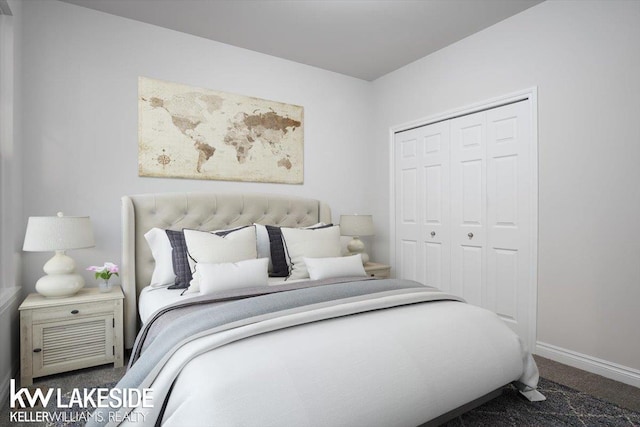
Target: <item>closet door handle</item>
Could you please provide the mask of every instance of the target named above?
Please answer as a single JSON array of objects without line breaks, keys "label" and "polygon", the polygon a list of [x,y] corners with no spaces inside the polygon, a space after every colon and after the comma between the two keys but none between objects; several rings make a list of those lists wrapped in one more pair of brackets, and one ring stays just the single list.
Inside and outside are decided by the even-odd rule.
[{"label": "closet door handle", "polygon": [[475,236],[474,235],[471,231],[470,233],[467,234],[469,235],[467,235],[469,239],[471,239]]},{"label": "closet door handle", "polygon": [[432,236],[430,237],[435,237],[436,234],[435,231],[431,231],[430,235]]}]

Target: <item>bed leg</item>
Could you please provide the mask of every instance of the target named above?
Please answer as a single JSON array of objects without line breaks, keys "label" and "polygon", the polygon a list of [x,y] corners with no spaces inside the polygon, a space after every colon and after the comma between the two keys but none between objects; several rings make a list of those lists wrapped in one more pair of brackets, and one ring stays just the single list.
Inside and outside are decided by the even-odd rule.
[{"label": "bed leg", "polygon": [[525,391],[518,391],[526,398],[531,402],[535,402],[542,401],[546,400],[546,397],[541,393],[537,390],[533,389],[535,390]]}]

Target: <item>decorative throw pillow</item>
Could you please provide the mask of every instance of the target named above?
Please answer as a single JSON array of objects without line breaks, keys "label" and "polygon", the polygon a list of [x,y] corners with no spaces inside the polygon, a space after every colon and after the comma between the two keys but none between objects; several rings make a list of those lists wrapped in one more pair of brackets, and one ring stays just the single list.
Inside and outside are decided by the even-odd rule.
[{"label": "decorative throw pillow", "polygon": [[301,279],[310,277],[303,258],[315,258],[338,257],[341,255],[340,235],[340,229],[338,225],[324,228],[310,229],[281,228],[281,230],[287,253],[292,265],[290,279]]},{"label": "decorative throw pillow", "polygon": [[360,253],[352,256],[323,258],[313,258],[303,257],[303,260],[309,273],[309,277],[313,280],[317,280],[342,277],[367,276],[362,263],[362,258]]},{"label": "decorative throw pillow", "polygon": [[280,227],[266,225],[266,229],[268,233],[270,245],[270,252],[272,267],[270,274],[271,277],[287,277],[289,274],[289,269],[286,258],[282,236],[281,229]]},{"label": "decorative throw pillow", "polygon": [[[184,231],[165,230],[166,233],[172,247],[172,260],[173,270],[176,277],[174,285],[169,286],[169,289],[181,289],[188,288],[193,278],[192,273],[192,268],[188,254],[187,245],[185,239]],[[214,233],[220,236],[223,236],[227,234],[250,226],[244,226],[226,230],[220,230],[209,232],[199,231],[203,233]]]},{"label": "decorative throw pillow", "polygon": [[173,270],[176,277],[174,285],[169,286],[169,289],[181,289],[189,287],[189,284],[192,279],[192,275],[188,260],[187,252],[187,248],[183,231],[165,230],[172,247],[172,260]]},{"label": "decorative throw pillow", "polygon": [[258,258],[269,258],[268,267],[268,271],[271,272],[273,268],[271,257],[270,241],[268,232],[266,227],[267,226],[255,223],[253,224],[256,228],[257,254]]},{"label": "decorative throw pillow", "polygon": [[158,228],[151,228],[144,236],[148,244],[155,262],[154,270],[152,274],[150,285],[152,287],[161,287],[174,284],[176,277],[173,269],[172,254],[172,247],[165,230]]},{"label": "decorative throw pillow", "polygon": [[[188,252],[191,273],[196,272],[198,263],[230,263],[257,258],[256,241],[256,234],[254,225],[237,229],[214,232],[207,232],[185,229],[183,231]],[[191,280],[189,292],[199,292],[199,287],[197,277]]]},{"label": "decorative throw pillow", "polygon": [[[271,262],[270,275],[272,277],[288,277],[290,273],[290,264],[287,257],[284,245],[282,234],[281,227],[267,225],[266,228],[268,234],[270,246],[270,258]],[[319,229],[333,226],[333,224],[326,224],[321,222],[301,229]]]},{"label": "decorative throw pillow", "polygon": [[268,285],[268,258],[260,258],[228,263],[219,263],[215,264],[207,263],[198,263],[194,277],[199,276],[199,285],[200,293],[207,294],[220,291],[250,287]]}]

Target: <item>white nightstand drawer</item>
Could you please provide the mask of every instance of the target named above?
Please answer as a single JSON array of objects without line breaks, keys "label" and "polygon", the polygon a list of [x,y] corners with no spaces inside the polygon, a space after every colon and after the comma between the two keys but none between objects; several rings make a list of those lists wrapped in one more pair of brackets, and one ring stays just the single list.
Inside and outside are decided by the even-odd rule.
[{"label": "white nightstand drawer", "polygon": [[378,278],[390,278],[390,266],[382,264],[371,262],[364,264],[365,271],[368,276]]},{"label": "white nightstand drawer", "polygon": [[44,322],[59,320],[68,320],[101,314],[106,314],[113,313],[115,303],[112,301],[103,301],[105,302],[71,304],[58,307],[49,307],[34,311],[32,319],[34,324]]}]

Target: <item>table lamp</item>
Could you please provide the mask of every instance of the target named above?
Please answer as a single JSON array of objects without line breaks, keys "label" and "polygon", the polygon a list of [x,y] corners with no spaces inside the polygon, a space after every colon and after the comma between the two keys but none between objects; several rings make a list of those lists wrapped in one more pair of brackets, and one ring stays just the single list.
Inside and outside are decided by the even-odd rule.
[{"label": "table lamp", "polygon": [[55,255],[45,263],[43,270],[47,274],[39,279],[36,284],[36,291],[45,297],[56,298],[72,296],[84,286],[84,278],[75,272],[75,261],[65,254],[65,250],[87,248],[95,246],[90,217],[84,217],[64,216],[60,211],[55,217],[29,217],[23,247],[24,251],[38,252],[55,251]]},{"label": "table lamp", "polygon": [[374,227],[371,215],[362,215],[354,214],[352,215],[341,215],[340,224],[341,235],[353,237],[347,246],[350,255],[360,254],[364,265],[370,260],[368,254],[364,251],[365,246],[359,237],[366,236],[374,236]]}]

